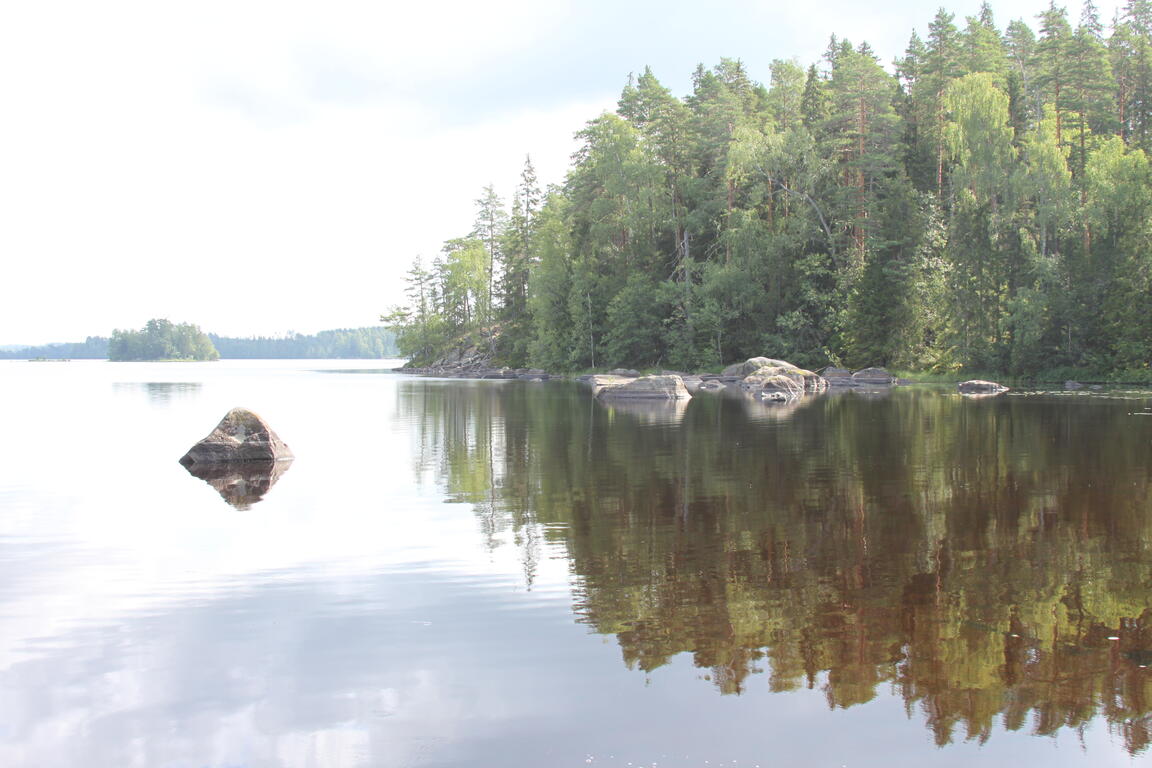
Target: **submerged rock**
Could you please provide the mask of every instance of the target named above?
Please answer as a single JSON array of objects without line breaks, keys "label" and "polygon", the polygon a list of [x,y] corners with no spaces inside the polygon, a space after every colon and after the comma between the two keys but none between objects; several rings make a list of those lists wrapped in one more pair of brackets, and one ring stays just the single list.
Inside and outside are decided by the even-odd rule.
[{"label": "submerged rock", "polygon": [[965,395],[997,395],[1009,391],[1009,388],[998,383],[984,380],[970,380],[957,384],[958,393]]},{"label": "submerged rock", "polygon": [[197,443],[179,460],[185,467],[253,462],[273,462],[293,459],[293,455],[288,447],[257,414],[243,408],[233,408],[209,435]]},{"label": "submerged rock", "polygon": [[598,393],[599,397],[609,399],[675,400],[689,399],[691,395],[686,388],[683,380],[680,376],[672,375],[652,375],[631,379],[625,379],[620,383],[603,388]]}]

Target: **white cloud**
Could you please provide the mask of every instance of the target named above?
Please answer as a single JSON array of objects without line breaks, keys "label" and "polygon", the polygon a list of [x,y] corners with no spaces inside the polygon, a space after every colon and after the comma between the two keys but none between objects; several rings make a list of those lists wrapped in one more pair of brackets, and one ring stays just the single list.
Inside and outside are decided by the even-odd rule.
[{"label": "white cloud", "polygon": [[[612,102],[628,70],[675,50],[684,67],[659,73],[675,80],[713,52],[754,58],[765,50],[747,50],[747,29],[761,30],[772,56],[796,56],[805,64],[818,58],[831,32],[871,42],[886,61],[901,51],[914,25],[923,33],[935,10],[922,4],[898,3],[880,13],[870,6],[836,0],[819,3],[820,13],[776,3],[743,3],[721,14],[690,6],[610,5],[509,0],[419,3],[222,1],[9,2],[0,12],[0,97],[5,116],[0,122],[0,248],[6,298],[0,305],[0,343],[72,340],[164,316],[232,335],[369,324],[399,296],[401,274],[416,254],[433,255],[443,240],[468,231],[475,197],[488,182],[508,197],[526,153],[532,153],[543,181],[560,181],[572,147],[571,134]],[[512,87],[501,79],[540,62],[582,61],[602,28],[606,46],[595,60],[616,74],[589,86],[587,72],[558,70]],[[1006,0],[993,4],[1000,24],[1021,15],[1031,22],[1046,0]],[[683,17],[666,35],[623,34],[664,17]],[[978,0],[951,3],[959,22],[978,9]],[[750,73],[766,81],[766,61]],[[563,34],[577,20],[581,35]]]},{"label": "white cloud", "polygon": [[196,4],[194,13],[163,16],[159,3],[77,4],[63,14],[27,3],[0,43],[0,65],[22,76],[4,80],[0,96],[18,119],[5,121],[0,152],[0,203],[9,222],[0,235],[6,284],[20,288],[0,309],[0,342],[69,340],[119,327],[137,327],[154,315],[195,322],[214,331],[242,334],[369,324],[398,296],[399,278],[416,253],[434,254],[443,239],[468,231],[473,200],[489,181],[508,193],[526,153],[532,153],[545,180],[559,180],[572,147],[571,134],[606,104],[567,104],[551,110],[499,114],[481,123],[456,114],[448,125],[418,89],[531,43],[534,30],[550,23],[535,3],[506,2],[493,5],[428,3],[399,14],[375,3],[314,4]]}]

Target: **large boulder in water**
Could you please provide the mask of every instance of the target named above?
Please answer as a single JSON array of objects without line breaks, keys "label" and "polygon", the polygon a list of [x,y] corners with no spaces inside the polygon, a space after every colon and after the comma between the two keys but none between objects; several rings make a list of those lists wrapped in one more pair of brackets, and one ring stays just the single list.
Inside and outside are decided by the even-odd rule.
[{"label": "large boulder in water", "polygon": [[257,414],[243,408],[233,408],[209,435],[197,443],[180,459],[180,463],[187,467],[207,465],[252,462],[272,462],[292,459],[293,455],[288,447]]},{"label": "large boulder in water", "polygon": [[744,377],[741,387],[747,391],[758,386],[757,381],[771,377],[780,376],[788,378],[795,382],[801,388],[801,393],[818,393],[826,391],[829,382],[821,376],[811,371],[791,366],[765,366]]},{"label": "large boulder in water", "polygon": [[998,383],[984,380],[969,380],[958,384],[958,393],[965,395],[998,395],[1009,391],[1009,388]]},{"label": "large boulder in water", "polygon": [[725,377],[733,377],[744,378],[756,372],[762,368],[768,367],[794,369],[797,367],[786,361],[762,357],[755,357],[749,359],[744,362],[731,365],[724,369],[722,375]]},{"label": "large boulder in water", "polygon": [[652,375],[626,380],[622,383],[599,390],[598,396],[603,399],[620,400],[628,399],[645,400],[683,400],[691,397],[681,377],[676,375]]}]

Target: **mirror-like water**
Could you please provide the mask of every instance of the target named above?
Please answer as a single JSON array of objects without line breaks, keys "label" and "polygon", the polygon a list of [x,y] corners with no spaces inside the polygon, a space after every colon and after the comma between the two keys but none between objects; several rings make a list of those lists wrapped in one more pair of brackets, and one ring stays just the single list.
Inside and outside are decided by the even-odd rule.
[{"label": "mirror-like water", "polygon": [[[1147,393],[1036,394],[970,401],[931,387],[818,397],[788,408],[701,397],[679,407],[604,407],[571,385],[414,379],[379,372],[388,363],[230,362],[208,364],[0,363],[0,764],[7,766],[830,766],[1015,765],[1132,765],[1148,758],[1152,718],[1152,399]],[[291,466],[199,478],[176,461],[234,405],[262,414],[297,456]]]}]

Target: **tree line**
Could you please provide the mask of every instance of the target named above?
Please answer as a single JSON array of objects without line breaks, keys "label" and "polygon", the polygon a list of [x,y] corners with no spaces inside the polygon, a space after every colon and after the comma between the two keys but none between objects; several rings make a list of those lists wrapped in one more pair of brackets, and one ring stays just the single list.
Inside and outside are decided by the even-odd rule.
[{"label": "tree line", "polygon": [[395,333],[389,329],[378,327],[326,330],[313,335],[295,333],[282,337],[253,337],[241,338],[225,337],[209,334],[222,358],[267,359],[348,359],[396,357],[399,353],[395,341]]},{"label": "tree line", "polygon": [[1152,345],[1152,0],[1129,0],[1107,27],[1089,0],[1075,20],[1054,3],[1038,17],[1037,30],[1017,19],[1001,31],[988,4],[962,22],[941,8],[923,38],[914,31],[905,53],[888,72],[868,44],[833,37],[821,61],[806,68],[790,58],[772,62],[767,85],[753,80],[739,59],[695,69],[691,93],[678,98],[648,69],[628,79],[615,110],[586,123],[564,184],[541,191],[529,160],[508,209],[491,186],[482,191],[472,232],[448,241],[428,266],[418,259],[408,274],[407,304],[386,314],[404,354],[424,363],[462,343],[487,343],[498,361],[563,370],[622,365],[699,369],[763,353],[804,364],[881,365],[910,370],[976,370],[1019,375],[1090,373],[1147,379]]},{"label": "tree line", "polygon": [[[309,335],[295,333],[280,337],[227,337],[209,333],[205,338],[223,359],[348,359],[397,357],[399,353],[392,330],[379,327],[360,328],[327,330]],[[176,330],[182,328],[162,319],[152,321],[140,331],[115,331],[111,341],[108,337],[92,336],[81,343],[59,343],[0,351],[0,359],[211,359],[215,358],[195,358],[193,347],[185,346],[180,337],[191,339],[190,332]],[[189,326],[199,334],[199,327]],[[168,338],[162,343],[160,337]]]}]

